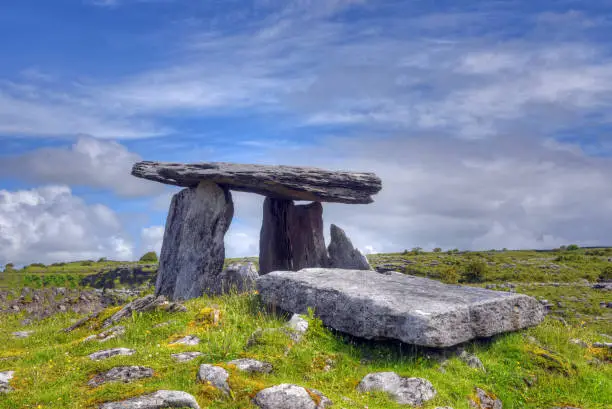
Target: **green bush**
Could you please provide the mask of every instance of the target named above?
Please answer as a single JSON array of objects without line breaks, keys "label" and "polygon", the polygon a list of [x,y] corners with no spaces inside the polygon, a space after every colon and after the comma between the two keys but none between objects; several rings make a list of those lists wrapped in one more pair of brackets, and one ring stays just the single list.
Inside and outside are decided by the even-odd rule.
[{"label": "green bush", "polygon": [[440,275],[441,281],[442,281],[449,284],[457,284],[459,281],[461,277],[462,276],[458,273],[456,268],[452,266],[450,266],[442,271]]},{"label": "green bush", "polygon": [[94,261],[92,260],[84,260],[86,261],[82,261],[81,264],[83,266],[89,266],[93,265]]},{"label": "green bush", "polygon": [[45,264],[41,263],[33,263],[28,266],[29,267],[38,267],[45,268],[46,266]]},{"label": "green bush", "polygon": [[600,282],[601,281],[612,281],[612,266],[607,266],[603,268],[598,278]]},{"label": "green bush", "polygon": [[472,283],[476,283],[484,281],[486,274],[487,266],[485,262],[481,260],[471,260],[465,267],[465,269],[462,275],[462,282]]},{"label": "green bush", "polygon": [[157,254],[153,251],[151,251],[146,253],[140,258],[140,260],[138,261],[145,262],[157,262],[158,260]]},{"label": "green bush", "polygon": [[437,247],[433,249],[433,252],[435,253],[439,253],[443,250],[439,247]]},{"label": "green bush", "polygon": [[580,247],[578,245],[574,244],[571,244],[566,247],[567,252],[568,251],[574,251],[579,250]]}]

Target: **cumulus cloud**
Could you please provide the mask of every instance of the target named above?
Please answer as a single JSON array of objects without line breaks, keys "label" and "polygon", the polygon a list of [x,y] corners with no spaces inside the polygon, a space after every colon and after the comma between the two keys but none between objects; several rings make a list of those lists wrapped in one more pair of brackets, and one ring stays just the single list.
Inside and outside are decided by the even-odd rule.
[{"label": "cumulus cloud", "polygon": [[92,259],[103,257],[124,260],[133,258],[131,241],[125,236],[120,222],[114,211],[107,207],[99,204],[87,204],[79,198],[74,196],[68,186],[47,186],[35,189],[11,191],[0,189],[0,265],[12,262],[16,264],[27,264],[33,262],[50,262]]},{"label": "cumulus cloud", "polygon": [[143,254],[150,251],[155,251],[159,257],[161,252],[161,248],[163,240],[164,232],[164,226],[150,226],[142,228],[141,232],[140,241],[140,253]]},{"label": "cumulus cloud", "polygon": [[0,171],[0,176],[22,179],[30,182],[44,184],[66,184],[72,186],[84,186],[107,189],[111,190],[121,196],[134,197],[160,194],[163,190],[162,185],[130,176],[132,165],[136,162],[142,160],[140,156],[128,150],[125,146],[113,141],[100,140],[87,136],[81,136],[72,146],[59,148],[44,148],[13,156],[9,156],[3,159],[3,165]]}]

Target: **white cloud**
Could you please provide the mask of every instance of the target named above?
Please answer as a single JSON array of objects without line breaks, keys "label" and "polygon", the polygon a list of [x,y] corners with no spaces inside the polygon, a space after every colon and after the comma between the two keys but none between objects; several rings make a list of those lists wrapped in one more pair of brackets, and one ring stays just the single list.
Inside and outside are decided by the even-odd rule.
[{"label": "white cloud", "polygon": [[140,251],[141,255],[147,252],[151,251],[155,251],[159,257],[161,252],[161,248],[163,240],[164,232],[164,226],[150,226],[142,228],[141,232],[140,243]]},{"label": "white cloud", "polygon": [[0,190],[0,264],[11,262],[18,264],[27,264],[33,262],[50,262],[93,259],[104,257],[123,260],[133,258],[131,241],[126,238],[119,220],[114,212],[107,207],[99,204],[87,204],[79,198],[74,196],[68,186],[46,186],[41,188],[14,191]]},{"label": "white cloud", "polygon": [[10,156],[3,159],[3,166],[0,171],[0,175],[40,183],[64,184],[109,189],[122,196],[129,197],[144,196],[158,194],[163,191],[163,185],[130,176],[132,165],[141,160],[140,156],[130,151],[124,146],[116,142],[96,139],[88,136],[80,136],[73,145],[68,148],[44,148],[32,151],[16,156]]}]

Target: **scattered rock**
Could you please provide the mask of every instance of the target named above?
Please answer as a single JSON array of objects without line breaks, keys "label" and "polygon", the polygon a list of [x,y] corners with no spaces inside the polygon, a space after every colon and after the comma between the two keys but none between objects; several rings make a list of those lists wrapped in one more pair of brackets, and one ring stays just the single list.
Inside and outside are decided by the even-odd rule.
[{"label": "scattered rock", "polygon": [[122,366],[113,368],[106,372],[97,375],[88,382],[88,386],[96,387],[108,382],[122,382],[127,383],[139,379],[152,377],[154,372],[151,368],[139,366]]},{"label": "scattered rock", "polygon": [[608,349],[612,348],[612,343],[606,342],[595,342],[591,345],[595,348],[608,348]]},{"label": "scattered rock", "polygon": [[479,388],[475,388],[475,398],[469,399],[469,403],[470,407],[477,409],[502,409],[502,402],[495,396],[490,394]]},{"label": "scattered rock", "polygon": [[218,287],[219,277],[222,271],[225,257],[224,236],[230,225],[234,211],[231,193],[227,187],[222,187],[212,182],[202,182],[195,187],[184,189],[173,196],[168,215],[160,257],[156,286],[156,295],[163,295],[173,300],[189,299],[199,297]]},{"label": "scattered rock", "polygon": [[459,359],[466,363],[466,364],[472,368],[479,369],[485,371],[485,368],[482,362],[476,355],[468,353],[468,352],[464,350],[459,355]]},{"label": "scattered rock", "polygon": [[82,326],[90,320],[96,318],[100,315],[101,311],[97,311],[84,318],[80,319],[75,323],[69,327],[66,328],[62,330],[63,332],[68,333],[69,333],[76,329]]},{"label": "scattered rock", "polygon": [[258,290],[265,304],[303,315],[311,306],[324,324],[339,331],[367,339],[396,339],[407,343],[433,347],[449,347],[479,337],[486,337],[539,324],[544,319],[544,310],[537,300],[526,295],[494,291],[473,287],[449,285],[433,280],[392,272],[387,275],[379,274],[373,271],[311,268],[301,270],[297,273],[277,271],[259,277],[257,281]]},{"label": "scattered rock", "polygon": [[332,402],[320,392],[314,389],[307,389],[298,385],[288,384],[282,384],[261,390],[253,399],[253,403],[262,409],[323,409],[332,405]]},{"label": "scattered rock", "polygon": [[226,380],[229,378],[229,373],[224,369],[220,367],[207,364],[201,364],[197,374],[197,378],[200,382],[207,383],[214,387],[226,395],[230,395],[230,388]]},{"label": "scattered rock", "polygon": [[117,337],[124,334],[126,330],[124,326],[116,326],[107,330],[96,335],[91,335],[85,338],[83,341],[84,342],[95,340],[101,343],[108,341]]},{"label": "scattered rock", "polygon": [[13,337],[23,339],[23,338],[27,338],[33,334],[33,331],[16,331],[18,332],[13,332],[12,335]]},{"label": "scattered rock", "polygon": [[251,261],[246,263],[233,263],[221,272],[218,283],[218,287],[214,289],[214,294],[224,294],[233,291],[240,293],[247,292],[256,289],[256,280],[259,276],[254,264]]},{"label": "scattered rock", "polygon": [[383,391],[389,394],[397,403],[418,406],[434,398],[437,393],[433,386],[428,380],[421,378],[405,378],[400,376],[394,372],[379,372],[377,373],[370,373],[363,378],[357,387],[358,391],[362,392],[377,391]]},{"label": "scattered rock", "polygon": [[298,314],[293,314],[291,318],[286,325],[286,328],[290,331],[288,331],[291,338],[294,342],[299,342],[308,329],[309,325],[308,321],[302,316]]},{"label": "scattered rock", "polygon": [[573,338],[575,339],[570,339],[569,342],[576,345],[580,346],[584,348],[587,348],[588,346],[588,344],[584,341],[580,339],[577,339]]},{"label": "scattered rock", "polygon": [[186,392],[178,391],[161,390],[151,394],[137,397],[122,401],[105,403],[99,406],[99,409],[155,409],[178,408],[182,408],[201,409],[194,397]]},{"label": "scattered rock", "polygon": [[175,341],[169,344],[170,345],[186,345],[191,346],[198,345],[200,342],[200,338],[196,336],[192,335],[188,335]]},{"label": "scattered rock", "polygon": [[0,372],[0,393],[7,393],[12,391],[13,389],[9,384],[14,375],[14,371],[6,371],[4,372]]},{"label": "scattered rock", "polygon": [[330,268],[352,269],[357,270],[371,270],[371,267],[367,259],[358,249],[354,248],[351,241],[343,230],[334,224],[331,224],[331,241],[328,248]]},{"label": "scattered rock", "polygon": [[194,351],[196,352],[186,352],[174,354],[171,355],[172,359],[177,362],[187,362],[193,360],[198,357],[204,355],[200,352]]},{"label": "scattered rock", "polygon": [[227,363],[231,365],[235,365],[238,370],[251,373],[270,373],[273,368],[271,364],[266,362],[260,361],[253,359],[244,358],[233,360]]},{"label": "scattered rock", "polygon": [[153,328],[158,328],[165,327],[169,325],[175,321],[166,321],[157,324],[152,327]]},{"label": "scattered rock", "polygon": [[158,308],[162,308],[170,312],[184,312],[188,310],[183,305],[176,303],[169,303],[165,297],[161,296],[147,295],[147,296],[137,299],[127,304],[120,310],[104,321],[103,327],[107,327],[114,324],[127,317],[131,317],[134,312],[141,312],[150,311]]},{"label": "scattered rock", "polygon": [[101,360],[116,356],[129,356],[133,355],[136,351],[132,349],[124,348],[114,348],[112,349],[104,350],[92,353],[88,356],[92,360]]}]

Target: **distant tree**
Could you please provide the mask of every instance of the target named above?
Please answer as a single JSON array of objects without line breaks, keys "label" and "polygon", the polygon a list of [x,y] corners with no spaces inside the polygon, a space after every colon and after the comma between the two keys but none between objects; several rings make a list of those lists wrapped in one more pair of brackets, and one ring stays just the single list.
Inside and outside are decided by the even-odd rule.
[{"label": "distant tree", "polygon": [[41,263],[33,263],[28,266],[29,267],[40,267],[42,268],[46,267],[45,264]]},{"label": "distant tree", "polygon": [[158,258],[156,252],[152,251],[145,253],[140,259],[141,262],[150,262],[154,263],[158,261]]},{"label": "distant tree", "polygon": [[504,247],[502,250],[503,252],[507,252],[508,250],[508,249]]},{"label": "distant tree", "polygon": [[567,248],[567,246],[563,245],[559,247],[560,252],[561,251],[565,251]]},{"label": "distant tree", "polygon": [[9,272],[14,271],[14,264],[12,263],[7,263],[4,268],[3,272]]},{"label": "distant tree", "polygon": [[107,260],[107,258],[105,257],[101,257],[97,262],[99,263],[106,262]]},{"label": "distant tree", "polygon": [[439,247],[437,247],[433,249],[433,252],[435,253],[439,253],[443,250]]},{"label": "distant tree", "polygon": [[571,244],[566,247],[567,251],[574,251],[579,250],[580,247],[578,245],[574,244]]},{"label": "distant tree", "polygon": [[407,255],[409,252],[406,248],[402,253],[403,255]]},{"label": "distant tree", "polygon": [[420,247],[416,247],[412,248],[412,253],[416,255],[420,254],[422,252],[422,248]]}]

